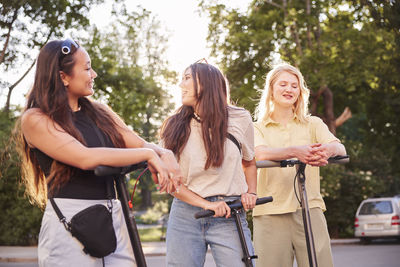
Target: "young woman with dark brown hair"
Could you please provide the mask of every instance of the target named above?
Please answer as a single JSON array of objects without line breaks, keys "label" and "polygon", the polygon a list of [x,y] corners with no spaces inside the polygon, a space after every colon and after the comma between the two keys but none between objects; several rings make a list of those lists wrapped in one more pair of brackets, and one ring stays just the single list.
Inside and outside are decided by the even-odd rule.
[{"label": "young woman with dark brown hair", "polygon": [[[78,212],[94,204],[107,204],[107,195],[109,191],[115,199],[114,187],[109,188],[109,182],[113,177],[96,177],[92,171],[98,164],[118,167],[147,161],[155,182],[160,182],[161,190],[174,191],[174,186],[169,176],[181,177],[179,167],[171,151],[146,142],[127,127],[121,119],[106,106],[86,98],[93,94],[93,82],[97,75],[91,67],[90,57],[84,49],[71,39],[61,41],[52,41],[45,45],[38,56],[34,84],[29,94],[26,107],[21,118],[21,143],[23,147],[23,163],[24,177],[28,192],[35,203],[46,207],[43,218],[39,237],[38,254],[40,266],[102,266],[102,259],[89,256],[82,251],[82,244],[67,231],[59,220],[52,205],[46,204],[51,197],[68,220]],[[134,259],[119,200],[112,199],[112,217],[117,243],[116,251],[103,259],[106,266],[134,266]]]},{"label": "young woman with dark brown hair", "polygon": [[[182,105],[173,116],[169,117],[164,123],[161,132],[161,138],[163,146],[173,151],[178,159],[183,177],[181,185],[174,194],[167,230],[167,266],[203,266],[208,245],[210,246],[217,266],[242,266],[242,250],[235,224],[234,219],[230,217],[230,209],[225,201],[241,199],[246,210],[254,208],[256,200],[256,169],[254,157],[253,136],[253,127],[250,114],[244,109],[229,105],[229,94],[226,79],[219,70],[210,64],[202,63],[196,63],[189,66],[184,72],[180,86],[182,90]],[[250,233],[246,220],[246,213],[241,211],[241,220],[250,254],[253,250]],[[195,219],[193,214],[204,209],[212,210],[216,213],[214,217]],[[237,146],[232,140],[227,138],[230,133],[238,142]]]}]

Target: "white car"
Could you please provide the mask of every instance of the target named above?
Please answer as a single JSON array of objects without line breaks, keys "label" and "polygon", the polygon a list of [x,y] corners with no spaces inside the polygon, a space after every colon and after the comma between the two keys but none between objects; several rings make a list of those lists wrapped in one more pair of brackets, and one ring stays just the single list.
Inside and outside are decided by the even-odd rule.
[{"label": "white car", "polygon": [[374,238],[396,238],[400,239],[400,195],[393,197],[373,198],[369,198],[361,202],[361,203],[357,210],[354,224],[355,232],[355,237],[359,237],[363,243],[367,243]]}]

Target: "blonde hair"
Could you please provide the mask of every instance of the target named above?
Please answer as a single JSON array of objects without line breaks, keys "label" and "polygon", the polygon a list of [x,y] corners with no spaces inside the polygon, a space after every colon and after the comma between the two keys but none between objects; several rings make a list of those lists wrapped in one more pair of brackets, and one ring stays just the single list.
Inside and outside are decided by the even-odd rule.
[{"label": "blonde hair", "polygon": [[272,96],[273,86],[279,76],[282,72],[286,72],[295,75],[297,78],[299,83],[300,91],[299,97],[294,105],[294,112],[297,118],[297,120],[303,123],[307,122],[309,117],[308,106],[310,92],[306,85],[304,78],[300,71],[295,67],[287,63],[281,63],[275,66],[274,66],[272,70],[267,73],[266,82],[264,90],[262,91],[260,100],[256,108],[255,114],[258,122],[264,122],[268,120],[274,110],[274,105]]}]

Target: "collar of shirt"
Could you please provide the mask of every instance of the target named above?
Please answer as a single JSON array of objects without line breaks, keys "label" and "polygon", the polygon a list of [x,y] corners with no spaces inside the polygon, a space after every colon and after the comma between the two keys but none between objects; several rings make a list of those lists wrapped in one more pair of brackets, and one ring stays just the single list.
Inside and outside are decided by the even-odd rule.
[{"label": "collar of shirt", "polygon": [[[274,121],[271,117],[270,115],[268,118],[263,121],[264,125],[267,126],[269,124],[279,124],[279,122]],[[298,118],[296,114],[294,114],[293,118],[288,123],[298,120]]]}]

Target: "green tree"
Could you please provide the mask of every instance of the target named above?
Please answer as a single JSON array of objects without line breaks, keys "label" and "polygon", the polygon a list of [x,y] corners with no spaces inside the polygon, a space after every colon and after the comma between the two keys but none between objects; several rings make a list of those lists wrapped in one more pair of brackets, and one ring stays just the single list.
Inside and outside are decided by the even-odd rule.
[{"label": "green tree", "polygon": [[[386,31],[393,38],[391,42],[383,43],[379,50],[386,50],[388,53],[381,53],[381,55],[375,62],[375,75],[371,79],[373,85],[370,98],[366,107],[368,120],[365,126],[371,130],[364,133],[367,137],[367,142],[373,145],[370,152],[368,151],[365,155],[367,159],[374,159],[382,161],[382,158],[386,159],[386,164],[380,164],[380,174],[386,185],[385,192],[392,194],[398,194],[400,191],[400,166],[397,161],[400,156],[399,138],[400,120],[399,114],[400,110],[400,70],[400,2],[396,0],[387,1],[385,0],[369,1],[361,0],[359,1],[352,1],[356,9],[366,9],[369,13],[372,19],[372,23],[381,31]],[[378,147],[380,149],[380,153],[375,152]]]},{"label": "green tree", "polygon": [[[166,46],[167,37],[160,33],[160,24],[150,12],[139,7],[137,11],[129,12],[122,6],[121,10],[116,11],[117,17],[110,30],[102,32],[94,28],[91,34],[91,39],[87,40],[85,46],[92,59],[92,66],[97,72],[95,97],[106,101],[124,120],[130,126],[141,136],[147,140],[153,142],[157,140],[157,132],[163,120],[172,109],[173,105],[170,101],[170,96],[162,87],[171,85],[176,80],[176,73],[168,71],[168,62],[163,59]],[[155,189],[150,175],[145,174],[138,183],[142,199],[142,209],[151,206],[151,190]]]},{"label": "green tree", "polygon": [[103,2],[105,0],[79,0],[75,1],[59,0],[48,1],[40,0],[0,0],[0,32],[2,47],[0,47],[0,67],[2,72],[10,71],[18,67],[23,63],[28,66],[18,80],[12,84],[0,79],[0,86],[8,89],[6,104],[3,109],[7,113],[10,108],[10,99],[13,90],[29,72],[35,64],[35,60],[31,58],[29,51],[40,49],[50,38],[63,36],[66,30],[70,28],[80,28],[89,25],[89,21],[87,15],[89,10],[92,5]]},{"label": "green tree", "polygon": [[[398,140],[399,128],[399,63],[399,1],[353,1],[335,0],[327,1],[253,0],[247,11],[242,13],[237,10],[224,6],[217,1],[204,1],[200,3],[201,10],[210,17],[208,40],[212,48],[213,55],[218,58],[231,84],[232,97],[241,105],[252,111],[260,94],[256,91],[264,88],[265,74],[270,70],[270,64],[282,60],[292,63],[301,70],[311,91],[310,104],[311,113],[322,118],[333,133],[337,134],[344,143],[352,161],[343,169],[332,171],[328,168],[322,168],[323,190],[330,193],[324,197],[328,205],[328,221],[331,233],[338,235],[349,232],[346,227],[351,226],[356,207],[362,199],[380,193],[395,194],[399,187],[399,165],[394,162],[399,156]],[[367,183],[365,179],[365,173],[369,173]],[[349,191],[356,195],[348,197]],[[338,224],[337,218],[344,219]]]},{"label": "green tree", "polygon": [[9,141],[16,118],[0,111],[0,201],[0,208],[2,212],[0,214],[0,245],[32,245],[37,244],[38,236],[42,214],[40,209],[31,205],[25,196],[24,191],[24,187],[20,179],[19,158],[15,150],[15,143]]}]

